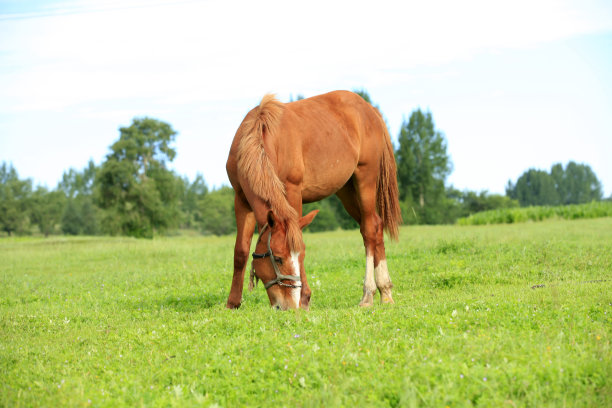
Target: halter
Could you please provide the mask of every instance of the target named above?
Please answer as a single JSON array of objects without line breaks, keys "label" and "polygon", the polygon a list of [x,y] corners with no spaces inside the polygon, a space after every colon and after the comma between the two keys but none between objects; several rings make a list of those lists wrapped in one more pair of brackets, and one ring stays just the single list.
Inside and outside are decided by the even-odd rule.
[{"label": "halter", "polygon": [[[273,266],[274,270],[276,274],[276,278],[264,284],[266,290],[277,283],[280,286],[292,288],[301,288],[301,280],[300,276],[289,275],[285,275],[281,274],[277,264],[276,258],[274,255],[270,245],[271,241],[272,231],[270,231],[267,242],[268,250],[266,253],[260,254],[254,252],[252,255],[253,259],[261,259],[267,257],[269,257]],[[250,277],[251,281],[250,288],[253,282],[253,278],[258,279],[254,272],[254,268],[252,265],[251,271],[251,275]],[[288,284],[281,281],[284,280],[299,281],[299,284]],[[266,223],[260,232],[260,236],[267,229],[269,225]]]}]

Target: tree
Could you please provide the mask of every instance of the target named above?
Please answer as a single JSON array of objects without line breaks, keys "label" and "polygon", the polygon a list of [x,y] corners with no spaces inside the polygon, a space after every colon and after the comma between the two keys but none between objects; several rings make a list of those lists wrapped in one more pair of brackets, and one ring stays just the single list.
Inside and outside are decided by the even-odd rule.
[{"label": "tree", "polygon": [[[419,218],[417,222],[426,223],[436,223],[441,222],[442,211],[445,194],[445,182],[452,169],[452,165],[448,155],[446,141],[444,135],[435,129],[431,112],[424,113],[419,109],[413,111],[408,121],[403,122],[398,139],[399,143],[396,153],[398,183],[400,198],[404,205],[404,213],[407,208]],[[405,214],[407,220],[411,220],[410,214]]]},{"label": "tree", "polygon": [[202,228],[202,232],[207,235],[213,234],[216,235],[224,235],[232,233],[236,229],[236,225],[234,211],[234,192],[232,188],[224,186],[219,189],[208,193],[201,201]]},{"label": "tree", "polygon": [[68,200],[61,222],[62,231],[66,234],[73,235],[84,234],[89,235],[93,235],[97,234],[99,229],[98,210],[94,204],[93,193],[95,180],[98,169],[93,160],[90,160],[85,168],[81,172],[72,168],[63,173],[62,180],[58,183],[57,190],[64,192]]},{"label": "tree", "polygon": [[463,195],[461,199],[466,212],[465,216],[479,212],[497,209],[510,208],[518,207],[519,205],[518,201],[510,199],[509,197],[497,194],[490,194],[486,191],[482,191],[479,193],[471,191],[466,191]]},{"label": "tree", "polygon": [[80,172],[72,168],[63,174],[62,179],[58,184],[57,189],[63,191],[68,198],[73,198],[79,195],[92,195],[96,173],[98,169],[91,158],[86,167]]},{"label": "tree", "polygon": [[561,205],[585,203],[595,200],[601,200],[603,196],[601,183],[589,165],[570,162],[564,167],[561,163],[554,164],[551,168],[550,173],[542,170],[530,169],[523,173],[514,185],[510,180],[505,191],[508,196],[519,201],[521,206],[538,205]]},{"label": "tree", "polygon": [[32,182],[30,179],[24,180],[20,180],[17,172],[13,165],[7,165],[4,161],[0,167],[0,228],[10,236],[12,233],[25,231],[28,221],[29,200],[32,192]]},{"label": "tree", "polygon": [[316,232],[334,230],[338,229],[340,226],[336,217],[336,213],[328,196],[328,198],[315,202],[306,204],[303,206],[302,213],[306,214],[315,209],[320,211],[314,221],[306,227],[305,231]]},{"label": "tree", "polygon": [[62,217],[61,224],[61,228],[63,233],[69,235],[78,235],[81,233],[81,229],[82,221],[80,212],[75,202],[75,200],[69,199],[67,203]]},{"label": "tree", "polygon": [[182,217],[182,228],[198,228],[202,222],[201,203],[204,198],[208,193],[208,188],[202,175],[198,173],[194,181],[190,183],[186,177],[182,179],[183,185],[183,189],[181,205]]},{"label": "tree", "polygon": [[98,234],[99,230],[98,214],[99,210],[94,204],[91,196],[85,195],[78,195],[76,198],[68,199],[61,221],[61,228],[64,233],[70,235],[94,235]]},{"label": "tree", "polygon": [[167,169],[167,163],[172,161],[177,154],[171,145],[175,139],[176,133],[169,124],[147,117],[134,119],[131,126],[120,128],[120,139],[111,146],[111,150],[96,176],[97,189],[96,193],[97,203],[104,211],[102,226],[107,233],[128,235],[138,237],[152,237],[155,231],[162,231],[175,225],[179,218],[179,204],[180,182],[173,172]]},{"label": "tree", "polygon": [[32,222],[38,226],[41,233],[46,237],[47,237],[55,231],[55,227],[60,223],[66,203],[66,198],[62,191],[49,191],[44,187],[39,186],[33,194],[32,199],[31,216]]},{"label": "tree", "polygon": [[559,202],[562,204],[566,202],[568,197],[567,185],[566,178],[565,170],[560,162],[552,166],[550,174],[553,180],[554,185],[556,190],[559,197]]},{"label": "tree", "polygon": [[521,175],[517,181],[516,186],[509,182],[506,191],[507,195],[512,199],[518,200],[521,206],[560,205],[560,198],[558,193],[552,176],[545,171],[534,169],[532,168]]},{"label": "tree", "polygon": [[589,165],[584,164],[580,164],[570,161],[564,169],[560,162],[552,166],[551,173],[562,204],[574,204],[587,203],[596,200],[601,200],[603,196],[601,183]]}]

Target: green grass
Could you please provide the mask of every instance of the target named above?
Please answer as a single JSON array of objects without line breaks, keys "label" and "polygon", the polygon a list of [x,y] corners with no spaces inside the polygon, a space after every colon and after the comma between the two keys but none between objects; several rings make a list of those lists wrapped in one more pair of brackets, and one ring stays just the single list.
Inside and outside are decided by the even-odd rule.
[{"label": "green grass", "polygon": [[278,312],[271,309],[261,284],[253,293],[245,292],[243,307],[235,312],[224,308],[231,278],[233,237],[180,237],[150,240],[103,238],[0,239],[0,405],[12,407],[54,406],[286,406],[290,407],[381,406],[603,407],[612,405],[612,218],[475,227],[404,227],[398,243],[387,243],[388,260],[394,284],[395,305],[378,305],[366,310],[358,307],[365,263],[361,237],[356,230],[306,235],[306,268],[313,291],[311,311]]},{"label": "green grass", "polygon": [[607,217],[612,217],[612,202],[593,201],[591,203],[561,206],[537,206],[518,208],[509,208],[485,211],[473,214],[467,217],[461,218],[456,221],[460,225],[476,225],[521,223],[531,221],[542,221],[548,219],[583,219]]}]

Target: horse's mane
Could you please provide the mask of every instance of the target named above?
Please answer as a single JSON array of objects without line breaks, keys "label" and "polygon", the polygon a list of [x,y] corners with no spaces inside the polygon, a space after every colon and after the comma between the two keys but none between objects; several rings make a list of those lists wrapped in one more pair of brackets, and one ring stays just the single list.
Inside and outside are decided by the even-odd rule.
[{"label": "horse's mane", "polygon": [[270,135],[276,132],[285,108],[284,104],[275,99],[274,95],[266,94],[260,104],[248,114],[239,129],[240,137],[237,159],[238,171],[242,178],[246,180],[252,191],[268,205],[274,214],[276,221],[284,224],[286,228],[286,235],[289,246],[292,251],[299,251],[301,246],[301,233],[298,223],[296,210],[290,205],[287,199],[285,186],[278,176],[272,163],[265,150],[263,141],[264,135]]}]

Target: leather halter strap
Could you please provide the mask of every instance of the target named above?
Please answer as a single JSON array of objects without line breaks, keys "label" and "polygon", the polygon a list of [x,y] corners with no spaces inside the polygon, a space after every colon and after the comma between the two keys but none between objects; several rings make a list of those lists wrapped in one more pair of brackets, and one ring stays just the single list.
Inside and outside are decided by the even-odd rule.
[{"label": "leather halter strap", "polygon": [[[252,255],[253,259],[260,259],[264,258],[269,257],[273,266],[274,270],[276,274],[276,278],[264,284],[265,290],[276,284],[280,286],[294,288],[301,288],[301,280],[300,276],[290,275],[285,275],[281,274],[271,247],[271,240],[272,232],[271,229],[267,241],[268,252],[260,254],[254,252]],[[284,280],[290,280],[296,282],[300,282],[295,284],[290,284],[282,282]],[[266,223],[261,230],[260,235],[270,226]],[[254,275],[254,269],[252,266],[252,275]]]}]

